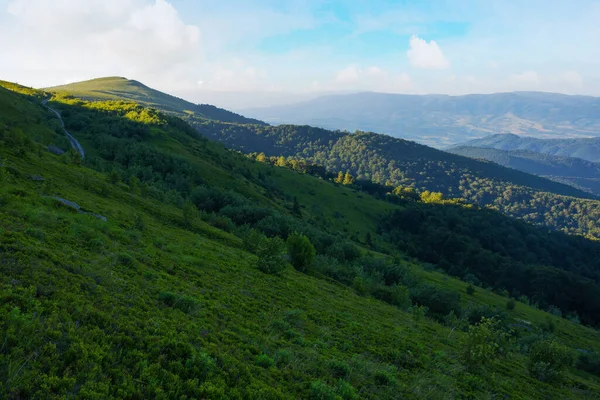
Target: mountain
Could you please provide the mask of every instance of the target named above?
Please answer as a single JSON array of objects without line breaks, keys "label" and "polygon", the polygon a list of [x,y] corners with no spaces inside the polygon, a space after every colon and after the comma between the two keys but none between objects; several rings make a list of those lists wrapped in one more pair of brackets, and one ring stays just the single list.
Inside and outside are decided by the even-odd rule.
[{"label": "mountain", "polygon": [[[595,360],[600,356],[600,333],[579,323],[600,324],[600,244],[580,237],[545,231],[495,212],[446,201],[429,201],[379,200],[351,185],[344,185],[250,159],[202,137],[179,118],[122,101],[89,102],[0,82],[0,315],[2,338],[0,357],[0,398],[314,398],[371,399],[467,397],[592,398],[600,389],[600,377]],[[85,160],[76,151],[56,152],[70,148],[61,123],[85,149]],[[470,285],[440,272],[462,276]]]},{"label": "mountain", "polygon": [[188,119],[203,118],[228,122],[256,124],[264,125],[265,123],[256,119],[246,118],[238,114],[207,104],[195,104],[148,87],[137,81],[119,77],[106,77],[54,87],[47,88],[46,91],[57,93],[66,93],[86,100],[124,100],[133,101],[139,104],[166,112],[174,113],[180,117]]},{"label": "mountain", "polygon": [[542,137],[587,137],[600,135],[600,98],[535,92],[515,92],[481,95],[450,96],[444,95],[415,95],[372,93],[363,93],[327,96],[291,105],[243,110],[243,114],[274,124],[306,124],[329,129],[373,131],[420,142],[437,147],[447,146],[494,133],[509,133]]},{"label": "mountain", "polygon": [[486,148],[466,146],[456,146],[447,150],[451,153],[471,158],[488,160],[506,167],[513,168],[528,173],[546,177],[555,181],[569,184],[575,187],[600,196],[600,164],[577,158],[551,155],[525,150],[500,150],[492,148]]},{"label": "mountain", "polygon": [[491,148],[503,150],[523,150],[552,155],[557,156],[578,158],[593,162],[600,162],[600,138],[559,139],[545,139],[507,134],[497,134],[461,143],[460,146]]}]

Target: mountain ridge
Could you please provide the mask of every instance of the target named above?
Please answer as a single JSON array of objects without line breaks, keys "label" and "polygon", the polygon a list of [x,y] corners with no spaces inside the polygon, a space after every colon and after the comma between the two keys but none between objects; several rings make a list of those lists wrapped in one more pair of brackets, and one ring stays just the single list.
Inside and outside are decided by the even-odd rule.
[{"label": "mountain ridge", "polygon": [[455,96],[447,95],[419,95],[367,92],[323,96],[316,99],[290,105],[242,110],[245,114],[272,123],[308,124],[330,129],[373,131],[414,140],[437,147],[455,144],[474,138],[496,133],[534,134],[549,137],[560,135],[587,137],[600,135],[600,98],[595,97],[541,92],[509,92],[493,94],[476,94]]},{"label": "mountain ridge", "polygon": [[[492,148],[502,150],[524,150],[551,155],[578,158],[592,162],[600,162],[600,138],[590,138],[544,139],[528,136],[522,136],[511,134],[495,134],[461,143],[457,146],[464,146],[488,148]],[[449,146],[449,149],[456,146]]]},{"label": "mountain ridge", "polygon": [[125,100],[134,101],[142,105],[159,109],[166,112],[171,112],[185,118],[196,118],[217,119],[224,122],[232,122],[265,125],[263,121],[245,117],[230,111],[206,104],[195,104],[181,98],[153,89],[138,81],[116,76],[99,78],[57,86],[45,88],[46,92],[67,93],[88,100]]}]

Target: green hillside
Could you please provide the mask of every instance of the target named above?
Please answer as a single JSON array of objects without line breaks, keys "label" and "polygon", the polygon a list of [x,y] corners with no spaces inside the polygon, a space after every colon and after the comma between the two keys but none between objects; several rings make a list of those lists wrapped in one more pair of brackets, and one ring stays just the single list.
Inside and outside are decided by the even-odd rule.
[{"label": "green hillside", "polygon": [[190,119],[203,118],[245,124],[255,124],[266,125],[262,121],[244,117],[238,114],[207,104],[194,104],[184,100],[150,88],[137,81],[119,77],[107,77],[48,88],[47,91],[59,93],[68,93],[87,100],[129,100],[145,106],[155,108],[162,111],[174,113],[183,118]]},{"label": "green hillside", "polygon": [[[89,103],[63,96],[52,97],[51,105],[60,111],[68,128],[87,150],[84,162],[72,150],[59,156],[47,151],[48,145],[69,148],[56,117],[39,104],[45,94],[6,84],[17,93],[0,88],[0,356],[0,398],[175,398],[320,399],[471,398],[597,398],[600,391],[600,333],[579,323],[572,313],[569,320],[540,310],[548,305],[525,297],[512,303],[499,288],[470,285],[440,273],[435,267],[399,251],[401,244],[382,231],[387,214],[430,207],[433,212],[454,208],[461,219],[463,206],[449,204],[395,203],[378,200],[353,188],[251,160],[201,137],[181,120],[126,102]],[[528,252],[540,255],[558,243],[581,248],[575,261],[572,248],[563,248],[562,259],[598,271],[591,263],[600,248],[592,241],[539,231],[493,212],[493,216],[514,229],[515,240],[526,234],[539,244]],[[297,237],[294,232],[305,233],[318,253],[306,274],[286,264],[276,237]],[[558,255],[550,253],[543,261],[549,274],[557,272]],[[77,203],[83,210],[106,218],[78,212],[58,198]],[[264,273],[267,267],[286,266],[279,274]],[[580,270],[566,275],[574,282],[582,279]],[[590,310],[599,305],[590,299]],[[575,295],[566,285],[565,294]],[[528,255],[513,254],[515,260]]]},{"label": "green hillside", "polygon": [[555,181],[568,184],[579,189],[587,191],[596,195],[600,195],[600,164],[577,158],[551,155],[525,150],[504,150],[466,146],[458,146],[447,150],[451,153],[473,158],[491,161],[506,167],[513,168],[528,173],[546,177]]},{"label": "green hillside", "polygon": [[399,186],[424,191],[440,192],[446,197],[461,198],[472,204],[493,208],[513,217],[521,218],[533,224],[547,226],[553,229],[600,238],[600,204],[593,195],[564,184],[492,163],[451,154],[412,142],[374,133],[330,131],[313,127],[288,125],[272,127],[263,127],[252,125],[227,124],[216,121],[205,121],[194,125],[201,134],[247,153],[264,153],[268,156],[283,156],[292,159],[301,159],[324,166],[329,173],[348,172],[357,179],[394,187]]}]

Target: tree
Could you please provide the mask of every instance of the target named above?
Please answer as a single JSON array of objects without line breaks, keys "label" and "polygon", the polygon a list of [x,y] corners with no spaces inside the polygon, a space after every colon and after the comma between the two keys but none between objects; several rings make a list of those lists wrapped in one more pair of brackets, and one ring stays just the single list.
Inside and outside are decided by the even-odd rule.
[{"label": "tree", "polygon": [[290,256],[292,265],[299,271],[306,272],[314,261],[316,255],[316,251],[313,245],[306,236],[299,234],[291,234],[287,240],[287,244],[288,252]]},{"label": "tree", "polygon": [[345,173],[342,184],[345,185],[350,185],[354,183],[354,177],[348,172]]},{"label": "tree", "polygon": [[279,167],[283,167],[287,166],[287,162],[285,157],[283,156],[279,156],[276,161],[275,165]]},{"label": "tree", "polygon": [[337,176],[334,180],[335,183],[342,184],[344,180],[344,176],[343,172],[339,171]]},{"label": "tree", "polygon": [[260,162],[265,163],[267,161],[267,157],[266,157],[265,153],[261,152],[261,153],[257,155],[256,160]]}]

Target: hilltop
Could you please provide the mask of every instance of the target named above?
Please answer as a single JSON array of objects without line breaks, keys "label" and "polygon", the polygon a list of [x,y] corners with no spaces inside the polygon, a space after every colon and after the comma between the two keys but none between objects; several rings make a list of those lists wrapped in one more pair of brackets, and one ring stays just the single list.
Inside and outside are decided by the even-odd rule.
[{"label": "hilltop", "polygon": [[244,117],[238,114],[207,104],[194,104],[187,101],[151,88],[137,81],[119,77],[106,77],[44,89],[56,93],[68,93],[74,96],[88,100],[129,100],[145,106],[176,114],[181,117],[190,119],[201,118],[245,124],[253,124],[266,125],[262,121]]}]

